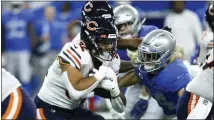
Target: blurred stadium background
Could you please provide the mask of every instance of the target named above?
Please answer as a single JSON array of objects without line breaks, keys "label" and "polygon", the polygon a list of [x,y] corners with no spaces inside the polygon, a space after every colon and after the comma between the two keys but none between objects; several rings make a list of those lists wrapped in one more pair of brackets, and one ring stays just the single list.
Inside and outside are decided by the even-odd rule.
[{"label": "blurred stadium background", "polygon": [[[77,35],[80,30],[80,24],[75,20],[80,20],[81,18],[80,14],[84,1],[75,1],[63,2],[59,1],[51,2],[32,2],[21,2],[23,12],[20,16],[16,18],[12,17],[8,11],[11,11],[13,2],[2,2],[2,40],[1,38],[2,46],[2,54],[3,58],[2,65],[9,71],[15,75],[21,81],[24,86],[30,93],[34,97],[35,97],[43,81],[44,76],[48,68],[55,58],[55,57],[65,43],[70,41]],[[151,25],[155,25],[160,28],[162,28],[164,23],[165,18],[171,9],[171,1],[128,1],[124,2],[116,1],[109,1],[109,3],[113,8],[120,4],[130,4],[134,6],[139,11],[141,19],[145,17],[148,18],[144,24]],[[207,1],[186,1],[184,7],[196,13],[200,21],[201,27],[205,31],[206,25],[204,18],[204,14],[207,7],[208,3]],[[93,98],[89,99],[90,105],[90,109],[94,111],[101,112],[107,118],[111,118],[107,111],[106,105],[102,99],[98,97]],[[34,26],[30,29],[22,28],[25,24]],[[15,30],[8,31],[7,28],[10,27]],[[8,37],[14,39],[7,42]],[[27,34],[33,32],[31,31],[33,30],[35,34]],[[24,19],[24,23],[20,20]],[[9,24],[10,19],[12,21]],[[18,68],[13,68],[15,66]]]}]

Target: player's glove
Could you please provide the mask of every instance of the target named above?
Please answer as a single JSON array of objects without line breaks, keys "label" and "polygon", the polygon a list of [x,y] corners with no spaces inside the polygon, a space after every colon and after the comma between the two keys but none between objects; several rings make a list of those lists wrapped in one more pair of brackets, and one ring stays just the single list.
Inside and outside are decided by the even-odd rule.
[{"label": "player's glove", "polygon": [[108,68],[106,71],[108,73],[105,78],[105,80],[103,80],[100,84],[102,88],[110,91],[111,97],[115,98],[115,97],[119,96],[120,92],[120,90],[118,86],[117,76],[115,72],[109,67]]},{"label": "player's glove", "polygon": [[112,79],[105,78],[105,79],[101,81],[101,83],[97,86],[100,88],[102,88],[106,90],[110,91],[111,97],[115,98],[115,97],[119,96],[120,92],[120,89],[119,89],[117,81],[113,81]]},{"label": "player's glove", "polygon": [[138,101],[134,106],[132,110],[130,112],[131,118],[135,119],[139,119],[143,116],[146,111],[148,107],[148,105],[149,95],[148,97],[144,97],[141,95],[140,94],[140,99]]},{"label": "player's glove", "polygon": [[99,69],[100,70],[98,70],[94,68],[93,71],[95,73],[89,74],[89,76],[93,76],[99,81],[103,80],[106,76],[108,73],[108,71],[106,71],[110,68],[105,66],[100,66]]}]

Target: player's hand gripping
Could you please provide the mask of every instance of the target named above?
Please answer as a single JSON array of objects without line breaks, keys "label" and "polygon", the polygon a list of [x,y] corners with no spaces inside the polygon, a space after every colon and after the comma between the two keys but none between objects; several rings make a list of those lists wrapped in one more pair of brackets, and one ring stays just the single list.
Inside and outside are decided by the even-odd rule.
[{"label": "player's hand gripping", "polygon": [[136,104],[135,104],[133,108],[130,112],[131,118],[135,119],[139,119],[143,116],[146,111],[148,107],[148,102],[149,98],[146,99],[141,97],[140,98]]},{"label": "player's hand gripping", "polygon": [[108,67],[104,66],[100,66],[99,69],[100,70],[98,70],[94,68],[93,71],[94,73],[89,74],[89,76],[94,76],[98,81],[102,81],[107,75],[108,74],[107,71]]},{"label": "player's hand gripping", "polygon": [[111,96],[113,97],[117,97],[120,93],[120,91],[118,85],[117,78],[116,74],[110,67],[100,66],[99,70],[94,69],[92,70],[96,73],[93,74],[97,80],[101,81],[99,85],[97,86],[100,88],[102,88],[106,90],[110,91]]}]

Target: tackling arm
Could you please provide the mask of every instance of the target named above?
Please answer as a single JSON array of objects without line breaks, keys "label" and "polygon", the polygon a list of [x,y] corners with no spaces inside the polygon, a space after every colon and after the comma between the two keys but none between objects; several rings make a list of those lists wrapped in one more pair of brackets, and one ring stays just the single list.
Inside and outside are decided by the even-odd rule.
[{"label": "tackling arm", "polygon": [[121,60],[121,66],[119,72],[120,73],[128,72],[129,71],[133,69],[134,68],[131,62],[129,61],[127,61]]},{"label": "tackling arm", "polygon": [[138,83],[139,81],[139,80],[136,75],[134,71],[135,70],[132,70],[128,72],[125,76],[120,79],[119,78],[119,83],[118,84],[120,88],[122,88],[130,86]]},{"label": "tackling arm", "polygon": [[117,45],[118,49],[124,49],[137,50],[137,49],[139,45],[142,41],[140,38],[133,38],[129,39],[122,39],[118,40],[118,41]]}]

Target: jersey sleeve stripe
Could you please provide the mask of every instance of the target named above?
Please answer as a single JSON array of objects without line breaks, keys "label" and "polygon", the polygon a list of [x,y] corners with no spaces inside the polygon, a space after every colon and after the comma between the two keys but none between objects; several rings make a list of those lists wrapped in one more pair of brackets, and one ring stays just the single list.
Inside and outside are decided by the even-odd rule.
[{"label": "jersey sleeve stripe", "polygon": [[77,66],[77,64],[68,56],[70,55],[66,55],[68,54],[63,51],[63,53],[68,59],[72,61],[72,62],[79,71],[80,67],[81,66]]},{"label": "jersey sleeve stripe", "polygon": [[71,47],[70,48],[81,60],[81,56]]},{"label": "jersey sleeve stripe", "polygon": [[81,66],[81,64],[79,60],[77,59],[75,55],[73,55],[71,51],[68,50],[70,49],[66,49],[66,51],[70,54],[68,55],[72,56],[73,59],[74,57],[74,61],[77,62],[78,65]]}]

